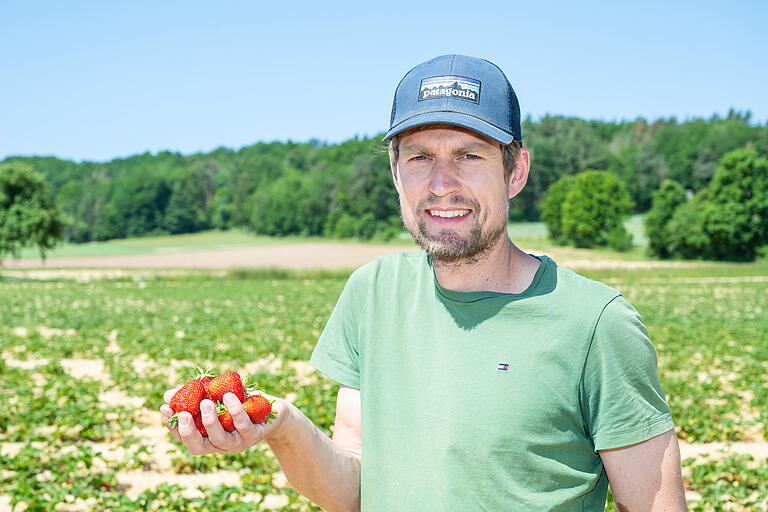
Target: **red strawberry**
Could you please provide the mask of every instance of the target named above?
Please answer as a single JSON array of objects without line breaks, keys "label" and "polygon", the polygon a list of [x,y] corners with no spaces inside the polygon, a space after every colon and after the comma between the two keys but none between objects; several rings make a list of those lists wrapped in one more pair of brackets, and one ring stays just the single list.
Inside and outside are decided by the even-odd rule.
[{"label": "red strawberry", "polygon": [[218,415],[218,419],[225,431],[232,432],[235,428],[232,417],[223,404],[224,403],[217,403],[216,408]]},{"label": "red strawberry", "polygon": [[264,397],[260,395],[255,395],[247,398],[242,404],[244,409],[253,423],[268,423],[276,417],[276,413],[272,410],[272,402],[269,401]]},{"label": "red strawberry", "polygon": [[194,417],[194,421],[195,425],[202,436],[206,436],[207,438],[207,432],[205,427],[202,422],[202,418],[201,415],[199,415]]},{"label": "red strawberry", "polygon": [[170,407],[177,413],[183,411],[187,411],[194,417],[200,413],[200,403],[205,397],[205,386],[203,382],[195,379],[186,383],[174,394],[169,403]]},{"label": "red strawberry", "polygon": [[245,399],[245,388],[239,374],[233,371],[227,371],[205,384],[206,397],[215,402],[221,402],[225,393],[230,392],[235,394],[241,402]]}]

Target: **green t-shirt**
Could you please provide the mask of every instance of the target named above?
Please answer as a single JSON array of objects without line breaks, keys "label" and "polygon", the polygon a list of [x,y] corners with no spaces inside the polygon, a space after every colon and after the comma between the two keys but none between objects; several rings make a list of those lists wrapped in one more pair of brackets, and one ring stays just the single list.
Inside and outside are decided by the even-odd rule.
[{"label": "green t-shirt", "polygon": [[531,285],[521,294],[449,291],[438,285],[428,256],[423,252],[393,254],[375,260],[352,273],[309,361],[330,378],[361,391],[362,437],[361,499],[363,511],[501,511],[514,510],[603,511],[608,482],[597,450],[621,447],[647,440],[675,427],[656,372],[656,354],[640,317],[616,290],[577,275],[544,256]]}]

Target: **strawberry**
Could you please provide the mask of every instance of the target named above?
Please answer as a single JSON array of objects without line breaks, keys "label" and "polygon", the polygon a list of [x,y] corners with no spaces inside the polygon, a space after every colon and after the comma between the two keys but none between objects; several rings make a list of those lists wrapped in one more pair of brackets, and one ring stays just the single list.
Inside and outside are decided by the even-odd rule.
[{"label": "strawberry", "polygon": [[225,393],[230,392],[234,393],[242,403],[245,398],[245,388],[239,374],[233,371],[228,371],[215,378],[205,384],[206,397],[215,402],[221,402]]},{"label": "strawberry", "polygon": [[202,418],[201,415],[198,415],[193,418],[194,419],[194,423],[198,430],[202,436],[207,437],[207,432],[205,427],[202,422]]},{"label": "strawberry", "polygon": [[174,394],[169,403],[170,407],[177,413],[183,411],[187,411],[194,417],[200,413],[200,403],[205,397],[205,386],[203,382],[196,379],[186,383]]},{"label": "strawberry", "polygon": [[269,401],[264,397],[260,395],[252,395],[242,402],[242,405],[252,422],[257,424],[262,423],[269,423],[276,417],[276,413],[272,408],[272,402]]},{"label": "strawberry", "polygon": [[218,419],[225,431],[231,432],[235,429],[232,417],[223,404],[224,403],[216,403],[216,410],[218,414]]}]

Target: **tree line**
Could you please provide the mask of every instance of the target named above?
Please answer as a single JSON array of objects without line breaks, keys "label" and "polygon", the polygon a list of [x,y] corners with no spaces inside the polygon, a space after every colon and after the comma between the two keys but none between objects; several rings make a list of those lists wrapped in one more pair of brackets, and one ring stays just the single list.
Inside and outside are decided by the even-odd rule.
[{"label": "tree line", "polygon": [[[82,242],[148,235],[188,233],[209,229],[243,228],[265,235],[309,235],[388,239],[400,230],[399,207],[389,168],[387,154],[379,135],[369,138],[355,138],[334,145],[318,141],[257,143],[237,150],[222,147],[210,152],[185,155],[165,151],[155,154],[146,153],[104,162],[74,162],[53,157],[9,157],[4,160],[5,167],[23,165],[42,176],[63,219],[63,236],[66,241]],[[768,156],[768,125],[752,124],[749,113],[730,111],[727,116],[683,121],[670,119],[609,122],[550,115],[535,121],[528,117],[523,123],[524,145],[531,150],[532,167],[527,187],[511,204],[510,220],[540,220],[543,200],[550,186],[565,176],[575,176],[588,170],[599,170],[616,177],[629,195],[624,205],[639,213],[651,209],[653,196],[665,180],[672,180],[691,196],[708,188],[725,153],[744,147]]]},{"label": "tree line", "polygon": [[[659,188],[652,193],[651,207],[643,218],[650,256],[661,258],[704,259],[738,261],[751,261],[758,257],[768,260],[768,159],[753,148],[740,148],[727,153],[722,158],[709,184],[695,194],[673,179],[665,179]],[[623,224],[634,206],[625,186],[616,176],[605,171],[589,170],[573,176],[564,176],[550,186],[542,202],[542,218],[550,239],[559,244],[580,247],[608,246],[619,251],[631,249],[633,240]]]}]

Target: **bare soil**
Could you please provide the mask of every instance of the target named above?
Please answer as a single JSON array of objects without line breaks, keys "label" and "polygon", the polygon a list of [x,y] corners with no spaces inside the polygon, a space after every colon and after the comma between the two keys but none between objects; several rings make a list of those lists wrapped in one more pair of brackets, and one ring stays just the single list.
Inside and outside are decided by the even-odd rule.
[{"label": "bare soil", "polygon": [[[307,242],[243,248],[168,253],[113,256],[50,258],[44,261],[36,258],[3,261],[2,266],[7,269],[22,269],[43,268],[50,269],[73,268],[149,269],[221,269],[244,268],[311,269],[353,269],[380,256],[403,250],[416,252],[418,248],[414,245],[397,246],[330,242]],[[700,262],[638,261],[612,259],[608,253],[604,256],[591,251],[568,248],[557,248],[544,251],[530,250],[533,254],[546,254],[563,266],[577,270],[617,269],[682,268],[696,267]]]},{"label": "bare soil", "polygon": [[320,268],[331,269],[355,268],[380,256],[400,250],[418,250],[413,246],[404,246],[332,243],[297,243],[245,248],[170,253],[166,254],[149,254],[114,256],[50,258],[44,261],[38,258],[3,261],[3,266],[10,269],[21,268],[172,268],[197,269],[259,268],[310,269]]}]

